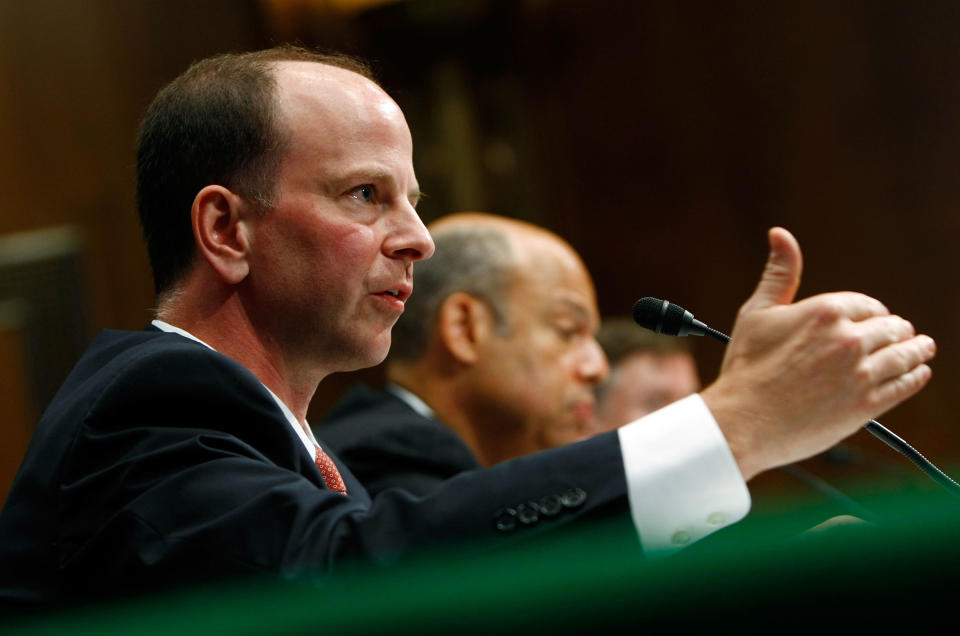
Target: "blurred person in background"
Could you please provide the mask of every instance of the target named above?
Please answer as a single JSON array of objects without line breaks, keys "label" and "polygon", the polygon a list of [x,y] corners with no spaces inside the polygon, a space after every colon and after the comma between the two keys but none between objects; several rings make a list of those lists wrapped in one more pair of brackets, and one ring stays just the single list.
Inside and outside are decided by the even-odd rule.
[{"label": "blurred person in background", "polygon": [[663,335],[641,328],[631,317],[612,317],[603,320],[596,337],[608,360],[611,369],[608,377],[596,387],[595,429],[599,432],[615,429],[700,390],[700,378],[688,338]]},{"label": "blurred person in background", "polygon": [[384,392],[356,385],[315,430],[373,493],[395,486],[416,494],[425,494],[456,474],[588,437],[594,409],[593,387],[607,375],[607,362],[594,336],[599,320],[593,283],[579,256],[564,240],[545,229],[520,221],[484,213],[460,213],[441,218],[429,226],[436,248],[432,258],[415,265],[416,290],[394,328],[385,370],[388,382]]}]

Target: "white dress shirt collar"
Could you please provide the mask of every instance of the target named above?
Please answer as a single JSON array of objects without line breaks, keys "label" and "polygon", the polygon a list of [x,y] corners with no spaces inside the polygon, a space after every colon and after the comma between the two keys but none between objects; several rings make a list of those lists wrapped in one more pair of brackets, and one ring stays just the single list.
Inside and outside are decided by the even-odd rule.
[{"label": "white dress shirt collar", "polygon": [[435,419],[434,411],[420,398],[410,391],[389,381],[385,386],[385,390],[402,400],[416,412],[425,418]]}]

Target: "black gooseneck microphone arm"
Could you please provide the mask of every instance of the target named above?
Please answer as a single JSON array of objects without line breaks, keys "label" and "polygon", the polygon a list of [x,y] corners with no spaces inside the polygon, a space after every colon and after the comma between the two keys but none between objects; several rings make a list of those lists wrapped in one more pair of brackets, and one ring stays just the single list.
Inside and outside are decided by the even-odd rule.
[{"label": "black gooseneck microphone arm", "polygon": [[[633,319],[641,326],[662,334],[679,336],[696,335],[700,336],[707,335],[725,344],[730,341],[730,337],[695,319],[692,314],[681,307],[667,301],[645,296],[637,301],[633,307]],[[954,495],[960,498],[960,485],[931,462],[904,440],[873,419],[863,427],[891,448],[902,454],[933,480]]]}]

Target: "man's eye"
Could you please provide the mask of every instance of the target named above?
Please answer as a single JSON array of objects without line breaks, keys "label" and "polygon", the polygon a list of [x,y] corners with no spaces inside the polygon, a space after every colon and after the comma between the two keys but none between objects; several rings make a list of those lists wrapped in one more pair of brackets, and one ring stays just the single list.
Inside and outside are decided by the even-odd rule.
[{"label": "man's eye", "polygon": [[363,185],[354,189],[352,193],[353,197],[361,201],[368,203],[373,201],[374,197],[374,189],[372,185]]}]

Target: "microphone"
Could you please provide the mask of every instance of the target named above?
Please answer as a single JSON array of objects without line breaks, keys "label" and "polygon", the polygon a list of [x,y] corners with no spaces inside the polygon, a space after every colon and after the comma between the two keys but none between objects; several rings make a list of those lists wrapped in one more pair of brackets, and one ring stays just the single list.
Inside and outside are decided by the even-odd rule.
[{"label": "microphone", "polygon": [[632,312],[634,320],[640,325],[655,332],[667,335],[682,336],[692,335],[699,336],[708,335],[725,344],[729,342],[730,338],[724,334],[709,327],[701,321],[695,319],[691,313],[678,305],[652,297],[644,297],[634,303]]},{"label": "microphone", "polygon": [[[661,334],[681,336],[692,335],[708,335],[725,344],[729,343],[730,337],[709,327],[701,321],[696,320],[690,312],[677,305],[664,300],[651,297],[644,297],[635,302],[633,308],[633,319],[641,326]],[[960,485],[928,460],[923,455],[904,440],[873,419],[863,426],[872,434],[894,450],[902,454],[929,477],[954,495],[960,497]]]}]

